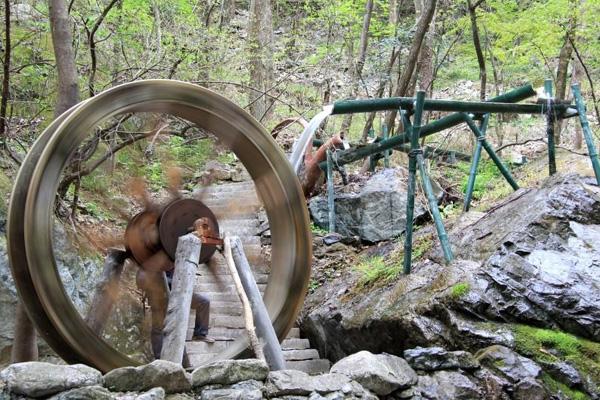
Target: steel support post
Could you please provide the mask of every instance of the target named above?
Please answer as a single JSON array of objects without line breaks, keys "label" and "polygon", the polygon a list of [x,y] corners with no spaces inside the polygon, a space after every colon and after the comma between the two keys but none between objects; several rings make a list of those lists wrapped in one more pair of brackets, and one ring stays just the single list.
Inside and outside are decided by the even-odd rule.
[{"label": "steel support post", "polygon": [[452,251],[439,209],[428,174],[427,173],[422,153],[417,153],[417,161],[423,186],[434,221],[436,229],[446,262],[451,262],[453,258]]},{"label": "steel support post", "polygon": [[327,150],[327,189],[328,209],[329,231],[330,233],[335,232],[336,228],[335,221],[335,198],[333,176],[333,164],[331,152],[330,150]]},{"label": "steel support post", "polygon": [[551,79],[546,79],[544,84],[545,92],[547,97],[546,120],[546,130],[548,147],[549,169],[549,175],[552,175],[556,173],[555,139],[554,132],[554,123],[556,119],[553,106],[554,102],[552,90],[553,88],[553,83]]},{"label": "steel support post", "polygon": [[[403,269],[404,273],[408,275],[411,271],[412,259],[412,239],[413,229],[414,209],[416,190],[417,153],[420,151],[418,142],[424,102],[424,93],[418,92],[415,104],[414,123],[413,127],[409,124],[405,125],[405,131],[409,133],[410,139],[411,149],[409,153],[409,174],[407,188],[407,201],[406,224],[404,250]],[[401,109],[401,115],[404,115]]]},{"label": "steel support post", "polygon": [[590,127],[586,114],[586,106],[582,97],[579,84],[572,84],[572,91],[575,98],[576,105],[578,112],[580,121],[588,150],[588,153],[591,160],[597,183],[600,185],[600,163],[598,153],[595,145],[594,144],[592,133]]},{"label": "steel support post", "polygon": [[[491,146],[487,141],[478,127],[470,116],[463,113],[465,122],[466,122],[472,131],[479,140],[481,140],[482,145],[503,176],[514,190],[518,190],[520,188],[505,165],[504,165]],[[479,139],[480,137],[483,139]]]},{"label": "steel support post", "polygon": [[489,114],[485,114],[483,119],[480,124],[479,128],[481,133],[477,138],[472,160],[465,196],[463,209],[465,212],[469,210],[475,183],[478,165],[480,160],[482,148],[482,142],[485,138],[486,133],[489,120]]}]

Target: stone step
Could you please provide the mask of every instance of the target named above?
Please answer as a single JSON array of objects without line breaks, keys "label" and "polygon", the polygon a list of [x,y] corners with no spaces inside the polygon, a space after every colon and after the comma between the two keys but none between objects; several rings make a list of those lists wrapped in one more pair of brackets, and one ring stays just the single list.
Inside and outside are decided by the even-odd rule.
[{"label": "stone step", "polygon": [[[211,274],[205,275],[196,275],[196,284],[213,284],[218,285],[217,282],[221,281],[227,285],[233,284],[233,280],[231,276],[223,275],[219,275],[218,278]],[[263,273],[254,273],[254,278],[257,284],[265,284],[268,282],[269,274]]]},{"label": "stone step", "polygon": [[[253,206],[253,210],[261,207],[263,205],[255,194],[247,192],[240,194],[236,194],[232,192],[230,195],[226,194],[216,194],[212,193],[204,195],[201,201],[212,210],[219,207],[225,207],[233,210],[237,208],[244,210],[249,206]],[[255,217],[254,213],[252,217]]]},{"label": "stone step", "polygon": [[[244,320],[242,316],[220,315],[211,315],[209,326],[214,329],[219,328],[245,328],[245,324]],[[193,328],[195,318],[191,315],[188,325],[188,329]]]},{"label": "stone step", "polygon": [[[233,294],[237,295],[238,294],[236,286],[231,282],[225,282],[221,285],[216,283],[205,283],[197,281],[194,287],[194,292],[202,293],[216,293]],[[267,284],[262,283],[257,285],[262,294],[265,291]]]},{"label": "stone step", "polygon": [[310,348],[310,344],[308,339],[292,338],[286,338],[281,344],[283,350],[299,350],[308,349]]},{"label": "stone step", "polygon": [[249,203],[251,204],[236,204],[231,206],[223,205],[222,204],[218,205],[209,206],[210,209],[218,219],[225,218],[230,218],[239,217],[243,215],[256,214],[261,206],[255,204]]},{"label": "stone step", "polygon": [[259,242],[261,237],[257,236],[258,232],[258,227],[244,227],[228,226],[230,225],[225,226],[219,225],[219,232],[221,237],[229,236],[229,237],[233,236],[237,236],[241,238],[244,243],[250,238],[253,242]]},{"label": "stone step", "polygon": [[291,361],[286,361],[286,368],[289,369],[299,370],[307,373],[312,375],[316,374],[325,373],[329,372],[330,368],[330,362],[325,359],[317,359],[313,360]]},{"label": "stone step", "polygon": [[195,354],[218,353],[223,351],[227,349],[234,341],[216,341],[213,343],[209,343],[198,341],[190,341],[185,344],[188,355]]},{"label": "stone step", "polygon": [[218,184],[209,186],[203,189],[211,192],[215,191],[220,191],[224,192],[233,190],[237,191],[246,190],[255,190],[254,182],[250,180],[246,181],[236,182],[229,182],[222,184]]},{"label": "stone step", "polygon": [[[196,271],[196,275],[229,275],[229,268],[224,258],[217,256],[213,256],[208,264],[203,264],[199,265]],[[250,252],[245,251],[247,260],[251,266],[252,270],[255,274],[266,274],[270,273],[270,268],[265,261],[264,256],[261,252],[262,250],[259,245]]]},{"label": "stone step", "polygon": [[242,305],[240,301],[211,301],[210,307],[210,311],[211,315],[223,315],[238,316],[242,315]]},{"label": "stone step", "polygon": [[300,338],[300,332],[298,327],[294,327],[287,333],[289,334],[285,337],[288,338]]},{"label": "stone step", "polygon": [[220,227],[222,226],[226,228],[236,227],[243,228],[259,228],[259,220],[254,216],[250,218],[224,218],[218,221]]},{"label": "stone step", "polygon": [[[308,339],[285,339],[281,344],[283,352],[291,354],[286,359],[290,360],[313,359],[318,359],[319,357],[318,353],[315,349],[310,349],[310,345]],[[217,341],[214,343],[209,343],[198,341],[192,341],[186,342],[186,348],[189,353],[214,353],[223,351],[229,347],[234,341],[228,340],[226,341]],[[299,358],[294,354],[290,352],[296,350],[311,350],[308,354],[309,358]]]},{"label": "stone step", "polygon": [[294,350],[283,350],[283,354],[286,361],[295,361],[314,360],[319,359],[319,354],[317,350],[308,348],[310,349]]},{"label": "stone step", "polygon": [[[218,341],[232,341],[238,338],[246,335],[245,330],[238,328],[232,328],[216,327],[209,329],[209,336]],[[186,336],[186,341],[190,342],[193,335],[193,328],[188,328]]]}]

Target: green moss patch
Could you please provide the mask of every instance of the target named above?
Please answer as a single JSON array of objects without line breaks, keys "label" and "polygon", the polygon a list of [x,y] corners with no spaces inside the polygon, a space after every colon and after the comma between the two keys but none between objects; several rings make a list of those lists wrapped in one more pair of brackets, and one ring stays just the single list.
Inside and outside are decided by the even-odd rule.
[{"label": "green moss patch", "polygon": [[[580,373],[589,377],[596,387],[600,387],[600,343],[593,342],[558,330],[544,329],[523,325],[513,325],[512,329],[515,335],[516,351],[542,364],[563,361],[570,362]],[[572,399],[588,399],[586,394],[569,388],[545,374],[542,379],[547,383],[548,387],[556,393],[561,392],[566,396]]]},{"label": "green moss patch", "polygon": [[470,290],[470,286],[468,282],[460,282],[451,287],[450,292],[452,298],[457,299],[458,299],[466,295]]}]

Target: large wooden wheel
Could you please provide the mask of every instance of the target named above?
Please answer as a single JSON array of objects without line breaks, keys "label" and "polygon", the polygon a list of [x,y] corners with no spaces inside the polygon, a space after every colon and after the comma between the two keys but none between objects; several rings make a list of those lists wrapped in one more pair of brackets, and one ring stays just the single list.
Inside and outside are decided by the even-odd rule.
[{"label": "large wooden wheel", "polygon": [[[260,124],[243,110],[228,100],[207,89],[183,82],[164,80],[150,80],[125,84],[106,91],[70,109],[49,126],[34,145],[23,164],[15,183],[9,211],[8,232],[10,262],[19,294],[39,332],[55,351],[68,362],[84,362],[105,371],[128,365],[135,365],[136,361],[117,350],[90,329],[67,295],[59,275],[53,248],[52,225],[56,195],[64,168],[91,131],[103,121],[116,115],[127,113],[167,113],[186,120],[215,136],[237,156],[249,173],[266,210],[272,235],[271,271],[264,296],[265,302],[279,338],[283,339],[293,324],[302,304],[310,275],[311,245],[307,211],[299,183],[283,153]],[[247,347],[246,340],[240,339],[219,354],[218,358],[232,358],[241,354]]]}]

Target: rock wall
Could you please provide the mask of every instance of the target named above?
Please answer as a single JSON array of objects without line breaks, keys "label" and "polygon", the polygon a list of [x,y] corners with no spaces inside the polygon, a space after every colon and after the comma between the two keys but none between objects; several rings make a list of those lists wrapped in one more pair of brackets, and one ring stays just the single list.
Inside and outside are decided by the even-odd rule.
[{"label": "rock wall", "polygon": [[[98,278],[102,272],[103,260],[80,257],[73,247],[63,227],[59,224],[55,224],[53,235],[55,256],[59,273],[66,291],[77,310],[83,315],[86,314]],[[120,350],[130,354],[136,355],[138,359],[146,359],[145,355],[149,354],[143,330],[144,313],[139,299],[133,298],[130,291],[125,288],[108,323],[105,333],[105,338]],[[14,328],[14,318],[17,299],[17,293],[9,266],[5,231],[0,231],[0,322],[0,366],[8,365],[10,358]],[[40,358],[56,356],[40,337],[39,344]],[[0,221],[6,218],[0,216]],[[133,281],[131,275],[128,280]],[[124,275],[126,280],[127,270]]]},{"label": "rock wall", "polygon": [[548,399],[549,395],[540,381],[541,368],[534,362],[502,346],[491,346],[474,355],[463,351],[450,352],[440,348],[418,348],[407,350],[403,358],[388,354],[374,354],[364,351],[348,356],[334,365],[329,373],[313,375],[294,370],[270,371],[264,361],[253,359],[217,361],[188,373],[179,365],[160,360],[138,367],[128,367],[116,369],[104,375],[85,365],[62,366],[44,363],[28,363],[14,364],[0,372],[0,399],[25,399],[48,398],[55,400],[97,399],[108,400],[160,400],[164,399],[175,400],[193,399],[206,400],[252,400],[271,399],[306,400],[343,399],[347,400],[406,399],[504,399],[527,400]]}]

